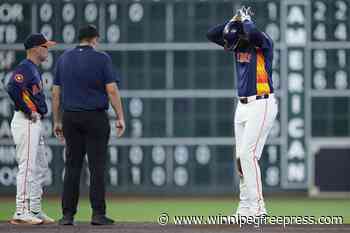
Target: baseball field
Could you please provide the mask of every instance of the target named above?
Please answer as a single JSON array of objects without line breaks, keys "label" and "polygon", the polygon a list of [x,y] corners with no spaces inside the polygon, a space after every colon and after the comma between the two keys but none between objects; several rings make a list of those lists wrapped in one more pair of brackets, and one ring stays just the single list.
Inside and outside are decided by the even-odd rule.
[{"label": "baseball field", "polygon": [[[237,199],[229,198],[199,198],[193,197],[189,198],[175,197],[177,198],[161,197],[144,198],[136,197],[108,198],[108,204],[107,215],[116,220],[116,224],[112,226],[91,226],[89,223],[91,212],[88,199],[84,198],[80,201],[78,213],[75,218],[76,222],[76,226],[60,226],[56,224],[35,226],[11,225],[6,221],[12,216],[14,209],[14,198],[1,198],[0,225],[0,233],[48,233],[52,232],[61,233],[144,233],[154,233],[158,232],[167,233],[201,233],[205,232],[209,233],[218,232],[224,233],[239,232],[247,232],[251,233],[260,232],[288,232],[329,233],[350,232],[350,199],[312,199],[304,197],[279,197],[267,198],[266,201],[270,216],[314,216],[316,219],[322,216],[341,216],[343,220],[343,224],[329,224],[325,225],[321,224],[288,225],[284,226],[281,224],[267,224],[256,226],[253,224],[248,225],[228,224],[174,224],[174,217],[179,216],[222,216],[231,215],[233,210],[237,204]],[[60,200],[57,198],[46,198],[43,207],[47,214],[56,219],[61,218]],[[169,218],[169,224],[160,225],[158,222],[159,217],[165,213]]]},{"label": "baseball field", "polygon": [[[204,216],[231,215],[237,204],[237,199],[225,197],[226,198],[199,198],[193,197],[189,198],[175,197],[177,198],[163,197],[152,197],[148,198],[132,197],[122,197],[118,198],[108,198],[107,209],[107,215],[120,222],[150,222],[157,223],[157,220],[161,213],[168,213],[171,223],[174,216]],[[342,216],[345,224],[350,224],[350,199],[315,199],[304,197],[275,197],[271,198],[266,198],[266,204],[270,216],[313,216],[317,217],[324,216]],[[60,199],[56,198],[46,198],[43,204],[43,208],[48,215],[56,219],[61,218]],[[0,221],[6,221],[12,216],[15,206],[15,202],[14,198],[6,198],[1,201]],[[91,212],[89,201],[87,198],[80,199],[78,212],[75,219],[78,221],[86,222],[90,220]]]}]

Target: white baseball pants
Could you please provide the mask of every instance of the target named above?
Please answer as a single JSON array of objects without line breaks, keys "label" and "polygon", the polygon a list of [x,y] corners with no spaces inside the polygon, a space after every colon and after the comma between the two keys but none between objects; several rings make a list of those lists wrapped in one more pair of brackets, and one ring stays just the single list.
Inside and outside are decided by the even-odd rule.
[{"label": "white baseball pants", "polygon": [[36,121],[35,123],[25,117],[25,116],[22,112],[16,111],[11,123],[11,130],[16,148],[16,158],[18,165],[17,181],[16,209],[17,213],[22,213],[26,211],[39,212],[41,211],[41,207],[42,187],[46,178],[44,177],[48,175],[48,162],[45,153],[45,147],[43,138],[40,133],[42,129],[40,120]]},{"label": "white baseball pants", "polygon": [[266,212],[262,191],[262,185],[260,167],[258,161],[261,156],[265,142],[272,127],[278,111],[277,102],[273,94],[266,99],[255,100],[246,104],[238,103],[235,114],[234,122],[236,146],[236,159],[240,161],[242,174],[244,175],[240,177],[240,208],[244,208],[249,209],[247,215],[259,215]]}]

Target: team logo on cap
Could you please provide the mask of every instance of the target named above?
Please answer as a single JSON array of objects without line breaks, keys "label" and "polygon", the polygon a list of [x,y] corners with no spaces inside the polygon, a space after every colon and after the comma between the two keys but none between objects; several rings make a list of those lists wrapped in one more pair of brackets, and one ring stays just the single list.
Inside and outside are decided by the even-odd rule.
[{"label": "team logo on cap", "polygon": [[16,74],[14,77],[15,81],[21,83],[24,81],[24,76],[20,74]]}]

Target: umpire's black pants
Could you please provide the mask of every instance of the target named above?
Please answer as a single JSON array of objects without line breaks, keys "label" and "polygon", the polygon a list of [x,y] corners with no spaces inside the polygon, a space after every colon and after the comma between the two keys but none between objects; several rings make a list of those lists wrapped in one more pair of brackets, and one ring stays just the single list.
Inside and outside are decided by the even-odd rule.
[{"label": "umpire's black pants", "polygon": [[63,132],[66,142],[66,154],[64,184],[62,198],[62,205],[63,215],[68,216],[74,216],[77,210],[77,206],[79,197],[79,188],[81,171],[85,154],[87,153],[90,173],[90,199],[93,215],[105,215],[106,210],[105,197],[105,172],[107,153],[107,148],[110,132],[110,127],[108,117],[106,111],[85,111],[81,112],[63,112]]}]

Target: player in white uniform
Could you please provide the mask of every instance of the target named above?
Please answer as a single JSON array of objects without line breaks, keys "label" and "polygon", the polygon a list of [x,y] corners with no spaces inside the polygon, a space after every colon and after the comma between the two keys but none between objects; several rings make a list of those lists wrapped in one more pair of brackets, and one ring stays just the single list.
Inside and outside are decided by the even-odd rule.
[{"label": "player in white uniform", "polygon": [[24,44],[27,56],[14,70],[11,78],[7,86],[8,93],[15,105],[15,112],[11,124],[11,130],[16,148],[16,159],[18,164],[16,205],[16,211],[10,223],[15,224],[33,224],[52,223],[55,221],[46,215],[41,208],[42,189],[45,179],[48,174],[48,164],[46,156],[44,152],[44,143],[42,135],[41,119],[47,112],[47,107],[43,90],[43,85],[41,76],[38,70],[38,65],[47,59],[48,53],[48,47],[55,45],[55,42],[49,41],[41,34],[32,34],[26,39]]},{"label": "player in white uniform", "polygon": [[226,51],[233,51],[235,55],[235,59],[237,75],[238,94],[239,100],[236,110],[234,121],[236,145],[236,156],[238,172],[240,176],[240,202],[236,214],[247,216],[261,216],[267,214],[262,193],[261,173],[258,161],[261,156],[265,142],[272,127],[278,111],[277,103],[273,93],[272,76],[273,43],[270,37],[266,34],[258,30],[251,19],[251,13],[250,8],[242,7],[232,19],[209,30],[207,35],[208,39],[224,47]]}]

